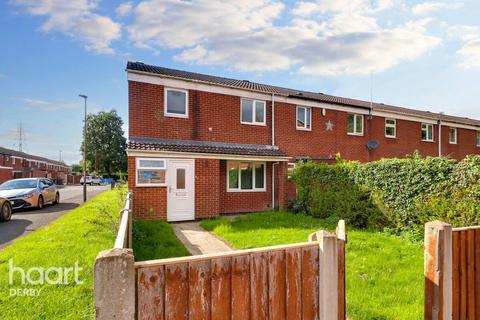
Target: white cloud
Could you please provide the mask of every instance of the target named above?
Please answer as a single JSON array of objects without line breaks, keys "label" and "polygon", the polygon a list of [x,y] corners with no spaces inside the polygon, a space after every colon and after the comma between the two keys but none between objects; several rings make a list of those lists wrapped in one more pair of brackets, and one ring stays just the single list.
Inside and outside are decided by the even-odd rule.
[{"label": "white cloud", "polygon": [[449,34],[451,37],[459,39],[462,43],[462,47],[456,52],[459,58],[459,66],[466,69],[476,68],[480,68],[480,27],[476,26],[454,26],[449,28]]},{"label": "white cloud", "polygon": [[46,17],[46,22],[45,20],[40,29],[45,32],[52,32],[57,31],[82,42],[87,50],[93,51],[99,53],[112,53],[111,43],[121,37],[121,26],[108,17],[93,12],[97,6],[97,1],[83,0],[12,0],[13,3],[21,7],[28,13],[32,15]]},{"label": "white cloud", "polygon": [[128,1],[130,2],[123,3],[118,6],[115,11],[118,16],[126,16],[130,14],[132,10],[133,6],[133,2],[132,1]]},{"label": "white cloud", "polygon": [[43,100],[27,98],[24,98],[24,100],[27,104],[32,106],[39,105],[49,105],[50,103],[50,102]]},{"label": "white cloud", "polygon": [[412,7],[412,13],[413,13],[417,15],[423,15],[431,13],[431,12],[443,9],[457,9],[462,7],[463,3],[459,2],[445,1],[427,1],[416,5]]},{"label": "white cloud", "polygon": [[384,27],[379,24],[379,12],[402,7],[403,2],[399,0],[326,0],[315,2],[301,2],[290,11],[294,15],[286,22],[283,18],[284,4],[274,0],[232,2],[216,1],[207,1],[145,0],[134,8],[135,17],[133,25],[129,27],[129,38],[139,46],[155,49],[172,49],[178,51],[174,59],[187,63],[205,65],[218,65],[248,71],[294,70],[301,73],[331,75],[342,73],[354,74],[358,73],[363,74],[373,71],[379,72],[395,66],[402,61],[415,59],[423,55],[442,41],[438,38],[429,35],[427,28],[429,20],[425,19],[406,22]]},{"label": "white cloud", "polygon": [[55,102],[38,99],[26,98],[22,99],[27,105],[27,109],[30,109],[34,107],[38,108],[42,111],[47,112],[52,112],[62,110],[71,110],[78,109],[82,106],[78,103],[73,103]]}]

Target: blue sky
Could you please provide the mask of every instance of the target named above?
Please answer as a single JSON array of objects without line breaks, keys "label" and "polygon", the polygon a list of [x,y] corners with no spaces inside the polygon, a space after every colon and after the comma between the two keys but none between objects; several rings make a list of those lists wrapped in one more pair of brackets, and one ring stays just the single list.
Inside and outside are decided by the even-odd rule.
[{"label": "blue sky", "polygon": [[217,0],[190,1],[170,0],[117,1],[65,0],[11,0],[0,2],[0,146],[15,148],[16,127],[22,122],[26,132],[26,151],[56,159],[62,149],[62,158],[69,164],[79,162],[83,109],[79,93],[89,95],[89,112],[116,109],[127,124],[127,83],[124,69],[127,59],[170,67],[368,100],[372,83],[374,101],[470,117],[480,118],[480,110],[477,97],[480,80],[480,1],[343,0],[296,1],[264,0],[223,1]]}]

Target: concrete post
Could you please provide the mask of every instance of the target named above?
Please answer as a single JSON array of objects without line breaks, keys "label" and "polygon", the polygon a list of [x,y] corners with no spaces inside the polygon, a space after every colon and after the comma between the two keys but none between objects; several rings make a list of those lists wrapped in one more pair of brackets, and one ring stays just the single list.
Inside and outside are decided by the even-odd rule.
[{"label": "concrete post", "polygon": [[133,251],[130,249],[115,249],[101,251],[96,259],[94,269],[94,295],[96,315],[96,320],[109,320],[113,319],[122,320],[135,320],[135,275]]},{"label": "concrete post", "polygon": [[424,315],[424,320],[452,320],[452,314],[452,229],[451,225],[438,221],[430,222],[425,225],[424,271],[425,286]]},{"label": "concrete post", "polygon": [[320,311],[319,316],[319,320],[327,320],[338,319],[338,257],[337,236],[322,230],[316,234],[319,242],[319,307]]}]

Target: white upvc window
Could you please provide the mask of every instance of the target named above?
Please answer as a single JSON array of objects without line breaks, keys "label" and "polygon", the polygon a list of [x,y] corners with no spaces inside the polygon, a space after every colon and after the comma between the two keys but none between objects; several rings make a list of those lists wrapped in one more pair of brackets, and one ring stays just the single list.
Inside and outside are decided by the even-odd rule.
[{"label": "white upvc window", "polygon": [[166,116],[173,117],[188,118],[188,91],[186,90],[177,89],[169,88],[165,88],[164,105],[164,115]]},{"label": "white upvc window", "polygon": [[136,158],[136,186],[150,187],[151,186],[166,186],[166,160],[157,158]]},{"label": "white upvc window", "polygon": [[422,141],[433,142],[434,140],[434,128],[433,124],[427,124],[423,123],[421,127],[421,137]]},{"label": "white upvc window", "polygon": [[480,129],[478,132],[477,130],[476,139],[476,146],[479,147],[480,147]]},{"label": "white upvc window", "polygon": [[457,129],[458,128],[450,127],[449,134],[449,143],[452,144],[457,144]]},{"label": "white upvc window", "polygon": [[265,101],[257,100],[242,98],[241,101],[241,116],[240,114],[242,124],[261,125],[266,125],[266,105]]},{"label": "white upvc window", "polygon": [[266,163],[262,162],[247,162],[227,161],[227,192],[257,192],[266,191]]},{"label": "white upvc window", "polygon": [[390,138],[396,138],[396,119],[392,119],[386,118],[385,121],[385,137]]},{"label": "white upvc window", "polygon": [[302,130],[311,131],[311,122],[312,116],[311,118],[312,112],[311,113],[312,109],[308,107],[297,106],[296,111],[296,126],[297,130]]},{"label": "white upvc window", "polygon": [[347,117],[347,134],[350,135],[355,135],[362,136],[364,132],[363,128],[364,120],[364,116],[359,114],[348,114]]}]

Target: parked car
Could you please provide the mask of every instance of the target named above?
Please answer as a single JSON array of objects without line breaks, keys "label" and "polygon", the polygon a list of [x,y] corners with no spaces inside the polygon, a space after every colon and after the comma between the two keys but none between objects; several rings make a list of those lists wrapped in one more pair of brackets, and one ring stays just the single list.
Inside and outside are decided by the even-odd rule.
[{"label": "parked car", "polygon": [[[102,179],[100,177],[94,176],[86,176],[86,184],[93,185],[101,185]],[[80,180],[80,184],[83,185],[84,183],[84,177],[82,176]]]},{"label": "parked car", "polygon": [[5,198],[0,198],[0,222],[4,221],[8,221],[11,219],[12,213],[12,206],[9,200]]},{"label": "parked car", "polygon": [[52,180],[44,178],[24,178],[22,179],[12,179],[0,185],[0,196],[9,200],[13,209],[17,209],[35,207],[39,209],[43,208],[46,203],[58,204],[60,200],[60,194],[56,186]]}]

